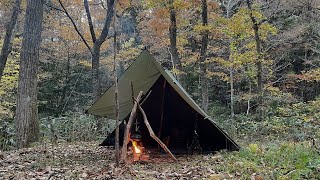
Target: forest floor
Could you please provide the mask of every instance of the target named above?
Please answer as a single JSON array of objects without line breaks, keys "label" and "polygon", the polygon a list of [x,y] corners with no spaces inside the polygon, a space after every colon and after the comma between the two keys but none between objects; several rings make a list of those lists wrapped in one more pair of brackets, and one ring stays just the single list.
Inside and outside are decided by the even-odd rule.
[{"label": "forest floor", "polygon": [[[97,142],[79,142],[77,143],[59,143],[55,145],[49,144],[38,145],[32,148],[28,148],[11,151],[0,152],[0,179],[213,179],[255,179],[259,180],[264,175],[259,176],[259,168],[255,167],[252,162],[242,161],[238,157],[230,158],[226,158],[229,156],[234,156],[234,153],[221,152],[216,154],[184,156],[177,156],[178,161],[174,162],[165,154],[155,157],[151,156],[148,162],[140,163],[130,163],[126,165],[121,164],[120,168],[115,168],[114,157],[114,152],[111,148],[105,147],[99,147]],[[315,165],[307,177],[315,179],[320,176],[320,163]],[[286,173],[294,173],[296,169],[290,170]],[[225,168],[232,166],[231,170]],[[268,168],[263,168],[263,170],[268,170]],[[246,173],[245,177],[243,173]]]},{"label": "forest floor", "polygon": [[[209,155],[177,156],[178,162],[174,162],[165,154],[155,157],[150,158],[148,162],[131,162],[126,165],[122,164],[119,169],[115,167],[114,152],[110,147],[99,147],[97,142],[81,142],[77,143],[60,143],[56,145],[49,144],[30,148],[21,149],[13,151],[2,152],[0,155],[0,178],[7,179],[142,179],[179,179],[183,178],[188,179],[201,179],[205,178],[214,179],[220,179],[227,175],[217,173],[209,167],[202,166],[203,161],[210,161],[212,165],[221,163],[220,155],[213,156]],[[229,178],[234,177],[229,174]]]}]

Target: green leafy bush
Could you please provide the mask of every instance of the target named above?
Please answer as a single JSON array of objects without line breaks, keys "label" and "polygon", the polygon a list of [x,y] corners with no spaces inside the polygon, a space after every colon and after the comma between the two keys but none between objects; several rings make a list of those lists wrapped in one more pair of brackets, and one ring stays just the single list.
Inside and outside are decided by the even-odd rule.
[{"label": "green leafy bush", "polygon": [[230,135],[236,139],[238,139],[245,144],[248,142],[256,141],[260,142],[265,141],[303,141],[313,139],[320,139],[320,99],[316,99],[316,100],[305,103],[301,102],[282,106],[275,108],[270,108],[267,112],[267,116],[261,121],[257,121],[253,115],[237,114],[232,120],[227,114],[222,114],[214,115],[214,118],[222,128],[226,130]]},{"label": "green leafy bush", "polygon": [[225,160],[224,164],[216,167],[218,171],[225,172],[238,175],[240,179],[250,179],[250,176],[255,173],[260,175],[265,179],[315,179],[319,177],[320,160],[320,156],[317,151],[307,141],[302,143],[283,143],[278,145],[274,144],[262,145],[254,144],[250,144],[246,147],[243,147],[239,152],[227,153],[222,153]]}]

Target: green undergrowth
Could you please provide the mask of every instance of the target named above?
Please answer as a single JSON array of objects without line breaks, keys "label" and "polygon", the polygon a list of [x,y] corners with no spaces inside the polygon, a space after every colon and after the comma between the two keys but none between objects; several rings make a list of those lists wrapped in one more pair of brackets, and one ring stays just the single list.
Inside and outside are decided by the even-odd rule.
[{"label": "green undergrowth", "polygon": [[251,114],[248,115],[244,114],[236,114],[234,118],[231,118],[228,114],[219,112],[226,112],[225,110],[215,111],[211,113],[217,123],[233,138],[237,141],[242,142],[240,145],[246,145],[253,142],[282,142],[286,141],[291,142],[291,141],[300,142],[306,141],[314,139],[320,141],[320,98],[318,98],[313,101],[289,104],[277,107],[269,107],[264,114],[263,120],[257,120],[257,115]]},{"label": "green undergrowth", "polygon": [[260,145],[256,144],[249,144],[248,146],[244,147],[238,152],[227,153],[225,152],[221,153],[225,162],[215,168],[220,172],[232,174],[241,179],[250,179],[255,174],[260,176],[264,179],[318,179],[320,176],[320,152],[308,142],[296,143],[285,142],[281,144]]}]

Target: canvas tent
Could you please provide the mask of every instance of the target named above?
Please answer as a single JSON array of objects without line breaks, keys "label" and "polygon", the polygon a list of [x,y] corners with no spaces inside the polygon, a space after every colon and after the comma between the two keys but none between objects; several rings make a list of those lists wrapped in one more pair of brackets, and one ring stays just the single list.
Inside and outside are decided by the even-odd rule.
[{"label": "canvas tent", "polygon": [[[141,90],[145,95],[149,94],[142,106],[147,116],[151,126],[155,133],[161,132],[160,140],[169,136],[170,139],[168,148],[174,152],[174,149],[186,149],[197,133],[197,137],[203,151],[214,151],[223,149],[232,150],[238,150],[239,146],[201,109],[182,87],[169,71],[163,68],[154,58],[148,50],[144,50],[138,57],[120,77],[118,81],[119,95],[119,104],[120,108],[119,115],[121,121],[128,119],[133,106],[131,84],[132,81],[134,94],[136,97]],[[115,105],[114,90],[115,86],[113,84],[87,111],[88,114],[115,119],[114,106]],[[143,139],[141,139],[145,146],[158,146],[148,134],[146,127],[140,122],[139,128]],[[160,128],[161,115],[163,115],[162,128]],[[110,139],[114,133],[108,136]],[[161,106],[164,108],[161,113]],[[106,139],[103,144],[107,144]],[[120,132],[120,136],[124,134]]]}]

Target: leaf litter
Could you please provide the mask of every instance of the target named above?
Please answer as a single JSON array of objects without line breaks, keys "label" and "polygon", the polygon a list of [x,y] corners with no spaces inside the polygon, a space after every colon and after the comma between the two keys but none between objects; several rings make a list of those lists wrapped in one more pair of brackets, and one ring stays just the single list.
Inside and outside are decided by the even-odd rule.
[{"label": "leaf litter", "polygon": [[62,179],[77,179],[81,180],[88,179],[214,179],[222,179],[235,177],[232,175],[219,173],[210,167],[220,164],[223,160],[221,155],[209,155],[177,156],[178,162],[174,162],[165,154],[158,154],[150,157],[149,162],[130,162],[127,164],[121,164],[119,168],[115,167],[114,158],[114,150],[110,147],[99,147],[97,142],[89,142],[67,143],[63,142],[55,145],[51,144],[45,144],[34,147],[4,152],[0,152],[0,179],[40,179],[38,180],[47,179],[55,180]]}]

